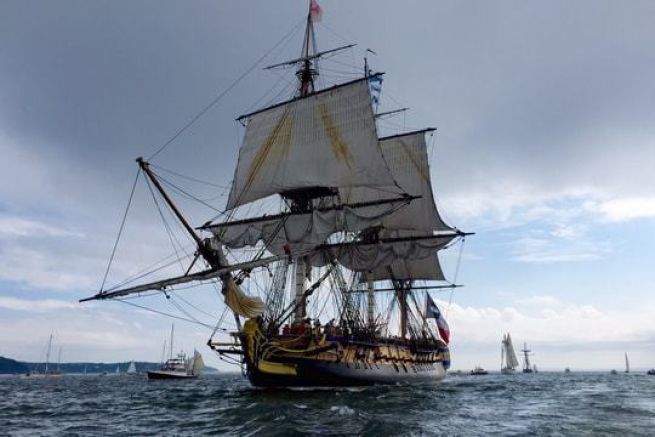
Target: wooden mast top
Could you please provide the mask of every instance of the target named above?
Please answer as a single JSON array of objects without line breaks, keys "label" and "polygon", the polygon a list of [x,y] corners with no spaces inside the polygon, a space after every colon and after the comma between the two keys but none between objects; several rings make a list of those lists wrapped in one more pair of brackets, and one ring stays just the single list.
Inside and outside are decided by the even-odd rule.
[{"label": "wooden mast top", "polygon": [[312,2],[310,0],[307,17],[307,21],[301,56],[304,59],[300,68],[296,73],[300,83],[300,94],[302,97],[306,96],[315,91],[314,79],[318,74],[318,69],[315,68],[310,53],[312,54],[316,53],[316,43],[312,15]]}]

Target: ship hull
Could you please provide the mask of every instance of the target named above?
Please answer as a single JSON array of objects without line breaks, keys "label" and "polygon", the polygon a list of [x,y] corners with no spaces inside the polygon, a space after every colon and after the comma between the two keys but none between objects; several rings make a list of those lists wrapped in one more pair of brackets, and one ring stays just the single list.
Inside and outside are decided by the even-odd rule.
[{"label": "ship hull", "polygon": [[185,379],[192,379],[197,378],[197,375],[193,375],[183,374],[178,372],[156,371],[148,371],[147,373],[148,379],[156,380],[169,379],[178,379],[176,380]]},{"label": "ship hull", "polygon": [[377,384],[390,384],[420,382],[437,382],[446,377],[446,371],[441,363],[425,364],[412,366],[406,365],[395,366],[386,364],[355,365],[343,363],[335,363],[307,362],[293,364],[296,371],[296,375],[282,375],[263,372],[253,366],[248,367],[248,377],[252,385],[258,387],[348,387],[367,386]]},{"label": "ship hull", "polygon": [[352,339],[332,338],[325,336],[306,335],[295,337],[276,337],[270,338],[264,335],[254,321],[248,320],[240,334],[246,373],[251,383],[257,387],[325,387],[364,386],[376,384],[390,384],[420,382],[438,382],[446,376],[446,371],[450,363],[449,352],[445,344],[433,344],[431,348],[420,348],[409,343],[390,340],[380,342],[376,341],[356,341]]}]

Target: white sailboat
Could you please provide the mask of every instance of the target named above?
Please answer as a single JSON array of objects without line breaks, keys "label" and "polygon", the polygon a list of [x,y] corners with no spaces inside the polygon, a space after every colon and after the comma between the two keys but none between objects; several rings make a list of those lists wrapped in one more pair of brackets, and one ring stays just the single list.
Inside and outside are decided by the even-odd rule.
[{"label": "white sailboat", "polygon": [[180,352],[175,358],[173,355],[174,333],[174,324],[171,329],[170,350],[170,357],[162,366],[161,370],[152,371],[148,371],[147,375],[149,379],[184,379],[197,378],[204,367],[204,362],[200,353],[195,349],[193,358],[188,358],[184,352]]},{"label": "white sailboat", "polygon": [[625,373],[629,373],[630,371],[629,361],[628,356],[626,351],[625,356]]},{"label": "white sailboat", "polygon": [[137,372],[135,362],[133,359],[130,363],[128,368],[126,372],[128,374],[136,374]]},{"label": "white sailboat", "polygon": [[508,332],[507,334],[503,335],[503,339],[501,343],[501,374],[514,374],[516,369],[519,365],[519,364],[512,342],[511,337]]},{"label": "white sailboat", "polygon": [[59,353],[58,365],[56,370],[51,369],[50,362],[51,353],[52,353],[53,334],[51,334],[49,338],[47,347],[46,352],[46,358],[43,372],[36,371],[27,373],[24,377],[33,378],[46,378],[57,377],[61,376],[60,366],[61,356],[61,348],[60,346]]}]

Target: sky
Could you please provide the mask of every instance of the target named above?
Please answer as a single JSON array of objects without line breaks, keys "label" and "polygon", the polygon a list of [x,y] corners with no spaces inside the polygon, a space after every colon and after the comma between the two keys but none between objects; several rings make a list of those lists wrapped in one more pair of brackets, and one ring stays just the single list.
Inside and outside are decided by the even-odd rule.
[{"label": "sky", "polygon": [[[516,344],[528,343],[540,368],[621,369],[626,351],[634,368],[655,368],[655,289],[650,274],[655,263],[655,52],[655,3],[648,1],[368,1],[322,0],[323,20],[315,26],[321,50],[356,42],[357,46],[321,63],[320,85],[325,87],[361,73],[366,48],[371,68],[385,72],[380,111],[410,106],[410,111],[381,124],[380,131],[390,133],[430,126],[438,127],[431,144],[430,164],[439,211],[449,223],[477,235],[467,238],[458,267],[459,247],[441,255],[446,276],[466,286],[452,294],[435,294],[451,325],[453,368],[499,367],[501,333],[511,332]],[[0,2],[0,354],[28,361],[43,360],[48,336],[53,333],[66,361],[158,360],[172,319],[119,302],[77,303],[99,290],[137,170],[134,158],[151,156],[216,97],[225,93],[208,111],[151,160],[155,166],[212,183],[202,184],[161,172],[220,210],[234,171],[242,130],[235,117],[289,95],[294,84],[293,70],[262,70],[265,66],[299,56],[307,2],[300,0],[238,2],[216,1],[5,1]],[[107,283],[112,284],[171,253],[171,244],[142,179],[138,185]],[[229,370],[204,345],[211,333],[207,328],[177,320],[176,348],[202,350],[208,363]],[[213,324],[224,308],[214,289],[183,294],[200,321]],[[177,196],[180,206],[197,226],[214,217],[218,212]],[[130,302],[180,315],[174,302],[155,295]]]}]

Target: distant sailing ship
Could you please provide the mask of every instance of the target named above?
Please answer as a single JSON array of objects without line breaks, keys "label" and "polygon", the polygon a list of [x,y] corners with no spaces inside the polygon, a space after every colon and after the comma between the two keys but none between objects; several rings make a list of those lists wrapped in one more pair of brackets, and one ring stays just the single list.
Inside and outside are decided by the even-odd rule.
[{"label": "distant sailing ship", "polygon": [[126,372],[128,374],[135,374],[137,373],[135,361],[133,359],[130,363]]},{"label": "distant sailing ship", "polygon": [[623,372],[627,373],[625,374],[630,373],[630,368],[628,356],[627,351],[625,354],[625,371]]},{"label": "distant sailing ship", "polygon": [[204,362],[201,355],[198,351],[194,351],[193,358],[187,358],[185,353],[181,352],[176,356],[173,356],[174,334],[174,325],[171,329],[170,350],[170,357],[162,366],[161,370],[147,371],[147,375],[149,379],[188,379],[197,378],[201,373],[204,367]]},{"label": "distant sailing ship", "polygon": [[31,378],[48,378],[59,377],[62,375],[60,367],[61,365],[61,354],[62,350],[61,345],[59,349],[57,370],[55,370],[50,367],[50,358],[52,351],[53,335],[51,332],[48,342],[46,354],[46,359],[43,372],[36,371],[27,373],[25,376]]},{"label": "distant sailing ship", "polygon": [[515,353],[510,334],[508,333],[503,335],[503,339],[501,342],[501,374],[515,374],[515,369],[519,366],[519,362]]},{"label": "distant sailing ship", "polygon": [[522,351],[524,355],[524,360],[523,373],[532,373],[535,371],[534,370],[531,366],[529,358],[529,353],[531,352],[527,347],[527,343],[524,342],[524,347]]},{"label": "distant sailing ship", "polygon": [[[245,130],[227,204],[220,221],[206,223],[198,229],[209,234],[202,238],[178,209],[147,160],[137,159],[140,169],[198,247],[185,275],[132,287],[104,291],[84,300],[118,298],[151,290],[174,291],[173,286],[191,282],[220,281],[225,302],[233,314],[236,327],[229,342],[210,339],[208,345],[222,356],[235,357],[254,386],[351,386],[408,381],[435,381],[444,378],[450,365],[448,324],[428,291],[458,286],[445,280],[437,253],[470,235],[446,224],[437,211],[431,183],[426,137],[434,127],[379,138],[375,120],[388,113],[375,113],[384,73],[371,72],[366,61],[362,77],[318,90],[319,61],[353,45],[320,52],[315,48],[314,22],[321,10],[315,0],[311,0],[300,58],[269,67],[297,67],[298,92],[289,100],[238,117]],[[282,211],[257,217],[249,215],[251,203],[274,195],[281,199]],[[265,300],[252,296],[260,287],[250,289],[251,296],[242,291],[254,276],[265,281]],[[323,312],[309,319],[309,299],[326,302]],[[376,300],[377,293],[391,293],[384,308]],[[198,271],[203,260],[209,268]],[[439,281],[422,285],[417,281]]]}]

